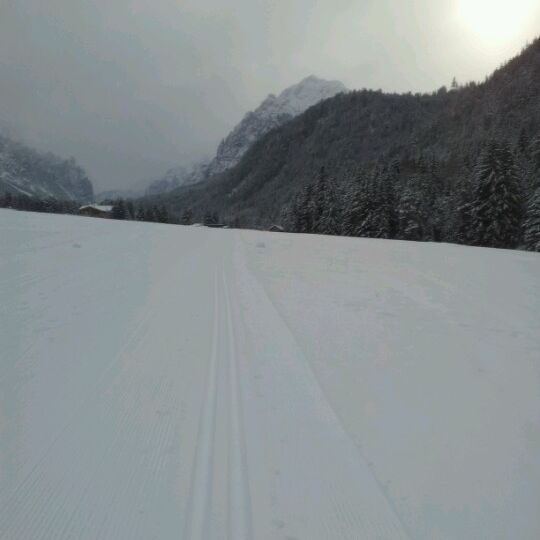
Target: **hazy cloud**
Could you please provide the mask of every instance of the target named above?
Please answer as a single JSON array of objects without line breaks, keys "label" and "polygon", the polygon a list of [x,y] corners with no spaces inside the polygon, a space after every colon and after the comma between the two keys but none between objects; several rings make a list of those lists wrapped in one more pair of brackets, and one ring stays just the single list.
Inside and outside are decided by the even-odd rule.
[{"label": "hazy cloud", "polygon": [[[461,81],[482,78],[508,57],[514,54],[540,29],[540,7],[526,0],[512,2],[513,10],[529,10],[514,31],[505,32],[504,40],[495,38],[471,20],[465,25],[458,0],[295,0],[46,0],[0,0],[0,121],[30,143],[66,156],[73,155],[88,170],[97,188],[125,187],[161,174],[168,167],[212,153],[218,142],[248,109],[255,107],[269,92],[276,92],[312,73],[324,78],[340,79],[350,88],[372,87],[398,91],[428,91],[449,83],[454,75]],[[491,5],[484,0],[467,0],[481,7]]]}]

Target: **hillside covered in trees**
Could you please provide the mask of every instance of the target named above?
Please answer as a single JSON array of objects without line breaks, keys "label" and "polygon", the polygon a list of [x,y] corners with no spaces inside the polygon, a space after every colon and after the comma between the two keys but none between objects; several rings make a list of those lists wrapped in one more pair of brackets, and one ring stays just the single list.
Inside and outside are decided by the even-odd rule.
[{"label": "hillside covered in trees", "polygon": [[419,240],[447,241],[501,247],[528,246],[532,249],[540,247],[540,195],[537,191],[540,181],[540,38],[481,83],[455,84],[431,94],[386,94],[380,91],[364,90],[341,94],[316,105],[286,124],[273,130],[250,148],[236,167],[197,185],[176,190],[165,199],[171,213],[198,221],[210,214],[218,214],[221,221],[232,225],[248,227],[265,227],[278,222],[291,231]]},{"label": "hillside covered in trees", "polygon": [[77,164],[73,158],[67,160],[50,153],[41,153],[19,142],[14,141],[7,137],[0,135],[0,194],[8,194],[18,197],[29,197],[34,199],[43,200],[53,199],[59,201],[93,201],[93,187],[84,170]]}]

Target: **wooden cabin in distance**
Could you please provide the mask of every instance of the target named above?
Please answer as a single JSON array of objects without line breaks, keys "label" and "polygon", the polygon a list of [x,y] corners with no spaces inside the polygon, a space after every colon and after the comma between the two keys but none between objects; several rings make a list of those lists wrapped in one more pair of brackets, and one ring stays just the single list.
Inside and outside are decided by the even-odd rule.
[{"label": "wooden cabin in distance", "polygon": [[211,228],[229,228],[225,225],[220,223],[215,223],[211,222],[213,223],[205,223],[204,226]]},{"label": "wooden cabin in distance", "polygon": [[81,215],[91,217],[109,218],[112,217],[112,212],[113,206],[107,205],[85,205],[80,207],[78,212],[80,216]]}]

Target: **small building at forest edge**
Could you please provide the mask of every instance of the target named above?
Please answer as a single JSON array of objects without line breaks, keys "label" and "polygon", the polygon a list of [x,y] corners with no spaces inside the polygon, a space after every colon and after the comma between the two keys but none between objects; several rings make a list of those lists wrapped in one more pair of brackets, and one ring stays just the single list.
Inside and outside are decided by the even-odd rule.
[{"label": "small building at forest edge", "polygon": [[113,206],[105,205],[85,205],[80,207],[78,212],[80,215],[92,217],[110,218],[112,216],[112,212]]}]

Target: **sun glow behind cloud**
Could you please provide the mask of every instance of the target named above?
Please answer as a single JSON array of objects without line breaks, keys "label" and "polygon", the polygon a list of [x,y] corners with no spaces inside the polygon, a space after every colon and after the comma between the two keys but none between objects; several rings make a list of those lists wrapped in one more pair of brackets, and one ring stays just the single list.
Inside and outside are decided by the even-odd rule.
[{"label": "sun glow behind cloud", "polygon": [[539,10],[538,0],[456,0],[456,15],[460,25],[483,47],[494,49],[499,49],[503,48],[513,41],[523,39],[524,32],[530,20]]}]

